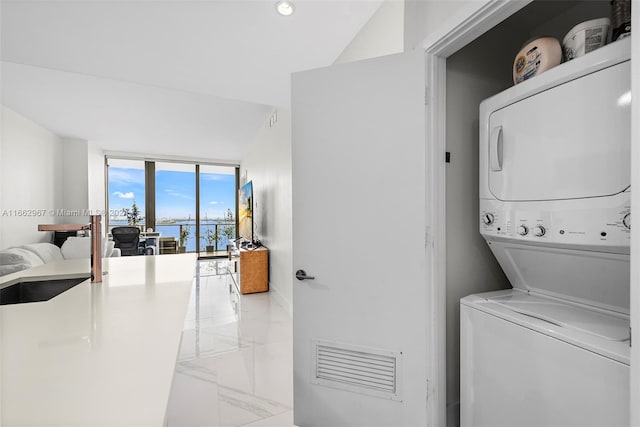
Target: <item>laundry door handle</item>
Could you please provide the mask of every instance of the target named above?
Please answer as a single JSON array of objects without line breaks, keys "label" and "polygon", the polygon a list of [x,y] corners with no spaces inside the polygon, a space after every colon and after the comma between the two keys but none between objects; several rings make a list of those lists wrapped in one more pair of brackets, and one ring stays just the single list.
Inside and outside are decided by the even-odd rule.
[{"label": "laundry door handle", "polygon": [[498,172],[502,170],[503,160],[503,133],[502,126],[497,126],[492,129],[490,134],[489,149],[489,158],[491,171]]}]

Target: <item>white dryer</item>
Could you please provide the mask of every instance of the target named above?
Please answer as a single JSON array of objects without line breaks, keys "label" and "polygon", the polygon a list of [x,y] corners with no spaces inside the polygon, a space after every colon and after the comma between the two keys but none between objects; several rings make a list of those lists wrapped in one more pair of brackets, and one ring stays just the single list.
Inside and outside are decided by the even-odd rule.
[{"label": "white dryer", "polygon": [[461,299],[461,425],[466,426],[599,426],[627,425],[629,421],[629,367],[630,345],[629,312],[630,163],[630,41],[621,40],[547,71],[482,102],[480,109],[480,230],[511,283],[513,289],[469,296]]}]

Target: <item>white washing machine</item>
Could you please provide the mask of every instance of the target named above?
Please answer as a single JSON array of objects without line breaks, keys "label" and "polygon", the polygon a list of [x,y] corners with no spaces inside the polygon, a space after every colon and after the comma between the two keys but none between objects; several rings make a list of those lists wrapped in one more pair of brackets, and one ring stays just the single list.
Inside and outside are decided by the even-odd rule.
[{"label": "white washing machine", "polygon": [[480,230],[511,283],[514,289],[468,296],[461,300],[461,425],[467,426],[604,426],[629,425],[629,373],[630,341],[629,314],[630,158],[630,41],[621,40],[550,70],[482,102],[480,109]]}]

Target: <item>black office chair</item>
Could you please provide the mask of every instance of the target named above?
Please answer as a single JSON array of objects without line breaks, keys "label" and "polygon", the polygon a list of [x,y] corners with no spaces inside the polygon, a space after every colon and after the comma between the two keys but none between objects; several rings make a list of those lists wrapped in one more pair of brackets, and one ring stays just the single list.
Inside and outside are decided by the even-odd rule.
[{"label": "black office chair", "polygon": [[138,227],[130,226],[123,226],[119,227],[114,227],[111,232],[115,244],[115,248],[120,248],[122,256],[138,255],[138,251],[140,230]]}]

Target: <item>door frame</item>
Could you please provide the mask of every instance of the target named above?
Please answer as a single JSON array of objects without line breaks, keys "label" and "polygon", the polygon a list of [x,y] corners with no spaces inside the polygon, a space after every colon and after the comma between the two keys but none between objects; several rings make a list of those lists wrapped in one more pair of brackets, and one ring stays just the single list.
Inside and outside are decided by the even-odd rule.
[{"label": "door frame", "polygon": [[[446,425],[446,230],[445,175],[446,129],[446,59],[479,36],[533,1],[529,0],[506,1],[498,0],[483,0],[472,4],[422,41],[422,46],[426,55],[426,74],[427,90],[425,96],[426,108],[426,198],[433,202],[427,205],[425,239],[427,250],[426,265],[430,273],[427,279],[427,294],[426,309],[432,314],[428,319],[432,322],[427,327],[429,350],[428,359],[429,391],[427,405],[427,418],[430,425]],[[631,325],[633,330],[640,330],[640,259],[636,255],[640,246],[640,233],[631,233]],[[631,350],[630,398],[630,425],[640,427],[640,349],[638,345]],[[632,120],[631,139],[632,143],[631,152],[632,171],[631,182],[632,187],[640,188],[640,121]],[[635,30],[632,34],[632,76],[640,76],[640,60],[633,61],[633,57],[640,58],[640,32]],[[640,79],[631,77],[632,98],[640,101]],[[640,117],[640,102],[632,102],[632,117]],[[640,211],[640,198],[632,195],[631,210]],[[640,8],[634,7],[632,11],[632,21],[640,22]]]},{"label": "door frame", "polygon": [[[630,278],[631,284],[630,288],[631,300],[631,329],[640,332],[640,259],[637,254],[640,247],[640,233],[631,233],[631,273]],[[631,413],[630,418],[630,426],[640,426],[640,349],[637,344],[631,349],[630,402]],[[636,30],[631,35],[632,39],[631,56],[632,77],[631,86],[633,103],[632,101],[631,117],[640,117],[640,67],[640,32]],[[632,144],[631,151],[631,185],[637,189],[640,188],[640,120],[632,120],[631,137]],[[631,209],[636,212],[640,212],[640,197],[635,197],[632,192],[631,201]],[[632,10],[632,20],[640,23],[640,9],[636,1]]]}]

